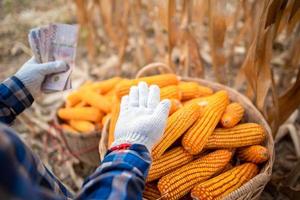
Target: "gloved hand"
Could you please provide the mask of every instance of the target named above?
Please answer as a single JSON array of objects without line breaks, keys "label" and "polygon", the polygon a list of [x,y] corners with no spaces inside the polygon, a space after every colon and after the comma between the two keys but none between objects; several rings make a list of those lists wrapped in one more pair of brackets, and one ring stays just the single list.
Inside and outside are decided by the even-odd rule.
[{"label": "gloved hand", "polygon": [[41,86],[46,76],[46,75],[67,71],[68,67],[65,62],[61,61],[56,61],[45,63],[40,64],[36,62],[36,61],[33,56],[32,58],[25,63],[17,72],[15,75],[25,86],[29,91],[32,95],[34,97],[38,96],[39,93],[40,95],[41,90]]},{"label": "gloved hand", "polygon": [[145,145],[147,149],[151,152],[153,146],[161,139],[166,123],[170,107],[170,100],[164,100],[160,102],[160,90],[158,86],[152,84],[149,89],[145,82],[141,82],[136,86],[131,87],[129,95],[123,97],[121,103],[120,108],[120,112],[119,117],[117,121],[114,136],[115,136],[115,140],[112,145],[112,147],[125,143],[136,144],[140,144]]}]

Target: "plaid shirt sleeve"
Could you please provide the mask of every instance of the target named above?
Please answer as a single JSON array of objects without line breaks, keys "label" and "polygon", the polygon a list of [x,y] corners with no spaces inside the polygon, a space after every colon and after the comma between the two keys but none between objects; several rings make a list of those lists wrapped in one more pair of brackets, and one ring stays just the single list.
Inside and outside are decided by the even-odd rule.
[{"label": "plaid shirt sleeve", "polygon": [[0,84],[0,122],[8,124],[12,123],[16,116],[21,113],[21,112],[32,104],[34,100],[32,96],[21,81],[17,78],[14,76],[12,76]]},{"label": "plaid shirt sleeve", "polygon": [[38,157],[33,154],[29,148],[27,148],[14,131],[5,125],[0,123],[0,199],[12,199],[49,200],[73,199],[73,195],[50,171],[46,168]]},{"label": "plaid shirt sleeve", "polygon": [[133,144],[128,150],[124,150],[109,152],[108,153],[98,168],[85,182],[82,190],[77,199],[94,199],[123,200],[142,199],[142,194],[144,189],[145,181],[151,162],[151,158],[149,153],[145,146],[137,144]]},{"label": "plaid shirt sleeve", "polygon": [[[73,199],[74,195],[45,167],[39,158],[32,153],[20,139],[12,129],[0,123],[0,199],[17,199],[48,200]],[[151,162],[150,154],[144,145],[134,144],[127,150],[114,151],[108,153],[101,164],[97,169],[85,182],[82,189],[75,199],[100,199],[123,200],[142,199],[142,193],[144,189],[145,181]]]}]

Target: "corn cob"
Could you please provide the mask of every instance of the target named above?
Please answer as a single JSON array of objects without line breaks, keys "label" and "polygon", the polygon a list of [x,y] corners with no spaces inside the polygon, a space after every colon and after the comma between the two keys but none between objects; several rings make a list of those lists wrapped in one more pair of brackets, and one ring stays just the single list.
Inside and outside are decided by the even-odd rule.
[{"label": "corn cob", "polygon": [[156,184],[154,183],[146,183],[145,188],[143,193],[143,197],[147,199],[148,200],[156,200],[160,198],[161,196]]},{"label": "corn cob", "polygon": [[115,89],[112,89],[106,93],[105,92],[105,96],[109,96],[113,97],[115,94]]},{"label": "corn cob", "polygon": [[242,118],[244,114],[244,108],[238,103],[231,103],[226,107],[225,111],[222,116],[220,121],[223,127],[228,128],[234,127]]},{"label": "corn cob", "polygon": [[189,162],[193,159],[193,156],[186,151],[181,147],[177,147],[169,151],[164,154],[159,158],[157,160],[153,160],[147,179],[147,182],[149,182],[157,179],[168,173],[173,170]]},{"label": "corn cob", "polygon": [[85,107],[89,105],[85,102],[83,101],[82,101],[81,101],[74,106],[75,107]]},{"label": "corn cob", "polygon": [[237,154],[239,159],[244,161],[251,162],[258,164],[262,163],[268,160],[269,156],[269,152],[267,148],[263,146],[259,145],[253,145],[253,146],[241,148],[242,149],[238,149]]},{"label": "corn cob", "polygon": [[81,97],[79,91],[76,91],[71,93],[67,96],[66,103],[66,107],[72,107],[79,103],[81,101]]},{"label": "corn cob", "polygon": [[222,173],[226,172],[232,169],[233,167],[234,166],[230,163],[228,163],[224,168],[222,171]]},{"label": "corn cob", "polygon": [[80,107],[76,108],[62,108],[58,110],[58,114],[59,118],[66,120],[84,120],[96,122],[101,120],[103,116],[103,113],[99,111],[99,109],[91,107]]},{"label": "corn cob", "polygon": [[196,104],[190,104],[192,105],[185,106],[180,109],[168,118],[166,128],[162,138],[159,143],[155,145],[152,151],[152,155],[154,159],[158,158],[164,153],[166,149],[172,145],[191,125],[199,118],[201,111],[200,107]]},{"label": "corn cob", "polygon": [[172,172],[164,176],[159,180],[158,184],[158,188],[163,198],[173,200],[178,199],[182,197],[188,193],[195,185],[200,183],[208,179],[223,169],[230,160],[232,155],[232,152],[228,150],[217,150],[213,152],[192,162],[187,164]]},{"label": "corn cob", "polygon": [[220,91],[214,94],[214,98],[211,98],[206,107],[205,107],[201,116],[193,125],[184,135],[182,140],[182,144],[185,149],[190,153],[194,155],[200,153],[207,142],[209,137],[213,132],[221,117],[225,109],[228,104],[228,95],[226,91]]},{"label": "corn cob", "polygon": [[178,86],[176,85],[171,85],[169,86],[168,86],[161,88],[160,93],[160,98],[163,99],[174,99],[181,100],[181,92]]},{"label": "corn cob", "polygon": [[113,99],[113,106],[111,114],[111,119],[109,129],[108,142],[108,146],[109,148],[114,140],[114,132],[116,123],[119,116],[120,108],[120,104],[119,99],[115,96]]},{"label": "corn cob", "polygon": [[181,82],[179,85],[180,90],[182,93],[182,101],[184,101],[192,99],[199,97],[201,97],[211,95],[213,94],[213,90],[207,87],[196,84],[198,83],[192,82]]},{"label": "corn cob", "polygon": [[90,86],[92,90],[96,91],[100,91],[101,94],[104,94],[108,92],[114,88],[121,80],[121,78],[119,77],[115,77],[107,80],[96,82],[94,83]]},{"label": "corn cob", "polygon": [[169,116],[176,112],[178,109],[182,108],[182,105],[180,101],[176,99],[170,99],[171,101],[171,106],[169,112]]},{"label": "corn cob", "polygon": [[211,179],[199,184],[192,189],[191,196],[196,199],[207,200],[213,200],[222,199],[227,195],[233,191],[237,189],[252,178],[257,174],[259,170],[257,166],[255,164],[249,163],[245,163],[215,177]]},{"label": "corn cob", "polygon": [[66,107],[72,107],[79,103],[81,101],[81,97],[80,93],[88,88],[92,84],[91,81],[88,81],[84,83],[78,90],[78,91],[71,92],[67,97],[66,102]]},{"label": "corn cob", "polygon": [[232,128],[217,128],[209,138],[207,144],[206,142],[205,148],[209,149],[228,148],[235,148],[248,146],[258,144],[260,144],[264,141],[265,137],[265,133],[263,127],[258,124],[252,123],[243,123],[245,124],[240,124]]},{"label": "corn cob", "polygon": [[184,107],[186,105],[188,105],[194,103],[196,103],[201,106],[204,107],[209,104],[208,103],[208,101],[215,95],[211,95],[209,96],[201,97],[193,99],[183,102]]},{"label": "corn cob", "polygon": [[132,80],[122,80],[116,87],[116,95],[120,98],[125,95],[128,94],[131,86],[136,85],[140,82],[143,81],[149,84],[149,85],[154,84],[158,85],[160,88],[171,85],[176,85],[178,84],[178,80],[176,75],[174,74],[162,74],[164,75],[160,75],[145,77]]},{"label": "corn cob", "polygon": [[199,96],[201,97],[208,96],[213,94],[213,90],[210,88],[205,86],[199,85],[198,84]]},{"label": "corn cob", "polygon": [[80,120],[70,120],[70,122],[69,122],[71,126],[71,127],[80,132],[84,133],[88,133],[94,131],[95,131],[95,125],[92,123],[88,121]]},{"label": "corn cob", "polygon": [[97,108],[106,113],[109,113],[111,110],[111,102],[104,97],[104,96],[97,93],[91,90],[85,90],[85,91],[81,93],[81,99],[86,102],[92,106]]},{"label": "corn cob", "polygon": [[69,125],[67,124],[61,124],[61,128],[65,131],[71,133],[78,133],[78,131],[77,131]]},{"label": "corn cob", "polygon": [[200,93],[199,92],[199,87],[197,83],[193,82],[180,82],[178,86],[182,94],[182,99],[180,100],[185,101],[191,99],[193,99],[199,97]]}]

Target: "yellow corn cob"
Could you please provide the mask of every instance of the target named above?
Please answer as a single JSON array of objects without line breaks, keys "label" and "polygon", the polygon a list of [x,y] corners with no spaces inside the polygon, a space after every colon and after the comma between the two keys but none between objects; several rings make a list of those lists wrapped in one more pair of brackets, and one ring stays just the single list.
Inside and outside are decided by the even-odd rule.
[{"label": "yellow corn cob", "polygon": [[80,92],[78,91],[76,91],[71,93],[67,96],[66,103],[66,107],[72,107],[79,103],[81,100]]},{"label": "yellow corn cob", "polygon": [[119,116],[120,108],[120,104],[119,99],[115,96],[113,99],[113,106],[111,114],[111,119],[109,129],[108,144],[108,146],[109,148],[114,140],[114,132],[116,123]]},{"label": "yellow corn cob", "polygon": [[233,167],[234,166],[230,163],[228,163],[224,168],[222,171],[222,173],[226,172],[232,169]]},{"label": "yellow corn cob", "polygon": [[180,109],[173,114],[168,118],[166,128],[162,138],[159,143],[155,145],[152,151],[152,155],[154,159],[158,158],[164,153],[166,149],[172,145],[191,125],[198,119],[201,113],[201,111],[200,107],[196,104],[190,104],[192,105],[185,106]]},{"label": "yellow corn cob", "polygon": [[232,128],[217,128],[209,138],[207,144],[206,142],[205,148],[209,149],[228,148],[235,148],[248,146],[258,144],[260,144],[264,141],[265,137],[265,132],[262,126],[258,124],[254,123],[243,123],[245,124],[240,124]]},{"label": "yellow corn cob", "polygon": [[104,94],[108,92],[114,88],[121,80],[121,78],[119,77],[115,77],[107,80],[96,82],[94,83],[90,86],[92,90],[96,91],[100,91],[101,94]]},{"label": "yellow corn cob", "polygon": [[182,96],[181,100],[184,101],[191,99],[193,99],[199,97],[199,87],[197,83],[193,82],[180,82],[178,86],[181,92]]},{"label": "yellow corn cob", "polygon": [[196,121],[193,125],[184,135],[182,140],[182,144],[185,149],[190,153],[194,155],[200,153],[207,142],[209,137],[213,132],[221,117],[225,109],[228,104],[229,98],[228,100],[228,95],[226,91],[219,91],[213,95],[214,97],[209,100],[208,105],[204,108],[200,118]]},{"label": "yellow corn cob", "polygon": [[170,85],[176,85],[178,84],[178,80],[176,75],[174,74],[162,74],[164,75],[159,75],[146,77],[130,80],[122,80],[116,87],[116,95],[120,98],[125,95],[128,94],[131,86],[136,85],[140,82],[143,81],[149,84],[149,85],[154,84],[158,85],[161,88]]},{"label": "yellow corn cob", "polygon": [[105,96],[112,96],[112,98],[115,94],[115,89],[113,89],[111,90],[106,93],[105,92]]},{"label": "yellow corn cob", "polygon": [[108,102],[112,102],[114,95],[105,95],[103,96]]},{"label": "yellow corn cob", "polygon": [[246,147],[238,149],[237,154],[239,159],[245,161],[252,162],[258,164],[262,163],[268,160],[269,158],[269,152],[267,148],[263,146],[259,145],[252,145],[254,146]]},{"label": "yellow corn cob", "polygon": [[205,86],[199,85],[198,87],[199,91],[199,95],[200,97],[204,96],[208,96],[213,94],[213,90],[210,88]]},{"label": "yellow corn cob", "polygon": [[182,99],[180,100],[184,101],[196,98],[202,96],[207,96],[212,94],[213,92],[210,88],[203,86],[201,86],[194,82],[183,82],[179,83],[179,88],[182,94]]},{"label": "yellow corn cob", "polygon": [[172,172],[164,176],[159,180],[158,184],[158,188],[163,198],[171,200],[179,199],[185,195],[196,185],[208,179],[223,169],[227,164],[231,160],[232,152],[228,150],[217,150],[213,152],[192,162],[187,164]]},{"label": "yellow corn cob", "polygon": [[182,108],[182,105],[180,101],[176,99],[170,99],[171,101],[171,106],[169,112],[169,117],[171,115],[181,108]]},{"label": "yellow corn cob", "polygon": [[189,162],[193,159],[193,156],[183,149],[183,147],[177,147],[165,153],[159,158],[157,160],[153,160],[147,179],[147,182],[149,182],[157,179],[168,173],[173,170]]},{"label": "yellow corn cob", "polygon": [[104,96],[97,93],[91,90],[85,90],[85,91],[81,93],[81,99],[86,102],[90,105],[97,108],[106,113],[109,113],[111,110],[111,102],[106,98]]},{"label": "yellow corn cob", "polygon": [[84,133],[88,133],[94,131],[95,131],[95,125],[92,123],[88,121],[80,120],[70,120],[70,122],[69,122],[71,126],[71,127],[80,132]]},{"label": "yellow corn cob", "polygon": [[78,131],[77,131],[73,128],[67,124],[61,124],[61,128],[65,131],[71,133],[78,133]]},{"label": "yellow corn cob", "polygon": [[154,183],[146,183],[145,188],[143,193],[143,197],[147,199],[148,200],[156,200],[160,198],[161,196],[156,184]]},{"label": "yellow corn cob", "polygon": [[78,90],[78,91],[71,92],[67,97],[66,102],[66,107],[72,107],[76,105],[81,101],[81,97],[80,93],[85,90],[89,88],[89,86],[93,83],[90,81],[88,81],[84,83]]},{"label": "yellow corn cob", "polygon": [[194,103],[196,103],[201,106],[204,107],[209,104],[208,103],[208,101],[215,95],[211,95],[209,96],[201,97],[193,99],[183,102],[184,107],[186,105],[188,105]]},{"label": "yellow corn cob", "polygon": [[233,191],[237,189],[252,178],[257,174],[259,170],[257,166],[255,164],[249,163],[245,163],[215,177],[202,183],[201,183],[194,187],[191,193],[191,196],[196,199],[207,200],[215,200],[222,199],[227,195]]},{"label": "yellow corn cob", "polygon": [[228,128],[234,127],[242,118],[244,114],[244,108],[238,103],[231,103],[226,107],[225,111],[222,116],[220,121],[223,127]]},{"label": "yellow corn cob", "polygon": [[81,101],[74,106],[75,107],[85,107],[89,105],[85,102],[83,101],[82,101]]},{"label": "yellow corn cob", "polygon": [[174,99],[181,100],[181,92],[178,86],[176,85],[171,85],[169,86],[168,86],[161,88],[160,93],[160,98],[163,99]]},{"label": "yellow corn cob", "polygon": [[58,110],[58,114],[59,118],[66,120],[84,120],[96,122],[101,120],[103,116],[103,113],[99,111],[99,109],[91,107],[80,107],[76,108],[62,108]]},{"label": "yellow corn cob", "polygon": [[[215,177],[232,169],[234,166],[229,162],[224,168],[213,176],[214,177]],[[233,153],[232,154],[234,155],[234,150],[232,150]]]}]

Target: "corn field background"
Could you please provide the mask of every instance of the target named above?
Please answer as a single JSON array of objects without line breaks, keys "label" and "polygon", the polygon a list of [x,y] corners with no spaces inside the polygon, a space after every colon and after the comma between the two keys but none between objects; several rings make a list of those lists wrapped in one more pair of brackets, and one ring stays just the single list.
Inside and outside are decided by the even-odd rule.
[{"label": "corn field background", "polygon": [[[31,0],[1,0],[0,8],[0,81],[12,74],[32,55],[27,40],[27,35],[30,28],[55,22],[64,23],[79,23],[81,27],[76,62],[76,68],[72,76],[74,89],[87,80],[101,80],[117,75],[132,77],[144,66],[153,62],[163,62],[170,66],[178,75],[202,78],[231,86],[248,96],[269,122],[276,142],[276,159],[272,179],[264,191],[262,199],[300,199],[300,121],[298,113],[300,102],[300,1],[296,0],[167,0],[163,1],[129,0],[47,0],[43,1]],[[38,153],[49,168],[70,187],[75,191],[79,189],[83,180],[93,169],[84,165],[70,155],[62,145],[59,135],[51,125],[57,107],[62,103],[64,94],[43,95],[32,107],[20,116],[15,126],[26,143]],[[163,69],[149,73],[161,73]]]}]

